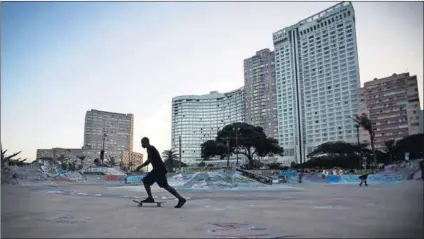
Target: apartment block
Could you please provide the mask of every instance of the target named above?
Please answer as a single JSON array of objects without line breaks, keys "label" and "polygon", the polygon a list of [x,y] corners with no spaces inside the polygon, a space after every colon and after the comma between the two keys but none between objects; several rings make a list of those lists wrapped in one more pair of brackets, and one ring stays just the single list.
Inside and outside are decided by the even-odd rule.
[{"label": "apartment block", "polygon": [[121,152],[120,160],[124,151],[133,151],[133,142],[134,120],[133,114],[125,114],[94,110],[95,109],[87,111],[85,118],[84,137],[84,147],[88,148],[101,150],[104,143],[105,155],[107,155],[113,152]]},{"label": "apartment block", "polygon": [[355,123],[350,117],[358,112],[358,91],[360,84],[354,8],[350,2],[342,2],[303,20],[294,25],[281,29],[273,34],[273,39],[275,51],[275,70],[277,102],[278,141],[285,150],[285,159],[299,163],[306,162],[307,154],[311,152],[319,145],[326,142],[342,140],[349,142],[356,142],[356,132]]},{"label": "apartment block", "polygon": [[244,60],[244,89],[245,109],[246,123],[253,125],[262,127],[267,136],[277,138],[277,101],[275,76],[274,57],[274,53],[268,49],[262,49],[264,50],[257,51],[255,55],[250,58]]},{"label": "apartment block", "polygon": [[[81,156],[85,156],[84,163],[85,164],[93,164],[95,159],[100,157],[100,150],[94,149],[72,148],[53,148],[49,149],[37,149],[36,158],[36,159],[45,158],[49,158],[56,159],[56,160],[62,157],[68,158],[72,160],[77,160]],[[113,156],[117,158],[121,156],[112,154],[109,156]]]},{"label": "apartment block", "polygon": [[132,169],[140,165],[144,162],[143,153],[125,151],[123,154],[122,161],[122,163],[126,166],[131,168]]},{"label": "apartment block", "polygon": [[226,93],[221,93],[213,91],[205,95],[187,95],[174,97],[172,100],[172,123],[171,144],[173,149],[179,151],[180,145],[180,136],[181,138],[181,161],[190,165],[195,165],[201,161],[201,144],[206,141],[215,139],[218,131],[227,125],[232,123],[245,121],[244,106],[244,87],[240,88]]},{"label": "apartment block", "polygon": [[[412,76],[408,73],[401,74],[394,74],[388,77],[378,79],[376,78],[372,81],[366,82],[360,92],[360,109],[359,114],[365,114],[371,119],[375,133],[375,144],[376,148],[384,148],[384,141],[391,140],[399,140],[409,135],[416,134],[422,132],[423,116],[421,111],[418,91],[417,76]],[[360,136],[360,140],[364,143],[370,143],[369,134],[361,129]]]}]

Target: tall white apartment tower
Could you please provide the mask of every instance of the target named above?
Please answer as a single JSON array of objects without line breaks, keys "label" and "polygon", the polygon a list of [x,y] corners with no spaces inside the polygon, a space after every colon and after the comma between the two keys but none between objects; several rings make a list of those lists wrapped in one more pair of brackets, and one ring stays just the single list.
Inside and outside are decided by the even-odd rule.
[{"label": "tall white apartment tower", "polygon": [[201,144],[208,140],[212,140],[216,138],[217,132],[227,125],[232,123],[245,121],[244,106],[244,87],[225,93],[221,93],[213,91],[205,95],[185,95],[172,98],[172,123],[171,144],[173,149],[179,151],[180,147],[180,136],[181,138],[181,161],[189,165],[195,165],[201,161]]},{"label": "tall white apartment tower", "polygon": [[273,33],[273,39],[275,50],[275,60],[277,95],[278,129],[278,138],[280,145],[284,147],[287,160],[298,162],[305,162],[308,153],[312,152],[317,146],[325,142],[341,140],[355,142],[356,132],[354,121],[350,118],[358,112],[358,90],[360,86],[354,10],[351,2],[343,2],[307,18],[294,25]]}]

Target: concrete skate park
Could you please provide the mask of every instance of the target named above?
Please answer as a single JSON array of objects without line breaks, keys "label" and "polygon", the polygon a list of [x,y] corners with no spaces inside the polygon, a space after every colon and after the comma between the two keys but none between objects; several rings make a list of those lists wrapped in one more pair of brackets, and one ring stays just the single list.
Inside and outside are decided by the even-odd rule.
[{"label": "concrete skate park", "polygon": [[[199,175],[184,177],[180,175],[173,176],[169,181],[188,200],[182,209],[175,209],[176,200],[169,194],[155,185],[152,191],[157,200],[165,201],[161,208],[154,205],[137,206],[131,199],[143,199],[147,196],[141,183],[126,184],[121,181],[104,181],[101,176],[87,177],[85,181],[22,181],[18,184],[2,184],[2,237],[26,238],[52,238],[56,237],[69,238],[94,237],[123,238],[133,237],[190,238],[293,238],[323,237],[412,238],[423,238],[423,180],[404,180],[393,182],[370,182],[369,187],[359,187],[357,183],[314,183],[265,185],[233,173],[232,184],[223,178],[222,173],[205,173],[202,180]],[[238,184],[234,183],[236,176]]]}]

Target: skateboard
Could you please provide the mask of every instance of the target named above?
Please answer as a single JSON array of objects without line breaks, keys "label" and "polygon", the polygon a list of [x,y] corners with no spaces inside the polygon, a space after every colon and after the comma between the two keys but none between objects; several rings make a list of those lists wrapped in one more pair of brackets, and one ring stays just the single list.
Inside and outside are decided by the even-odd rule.
[{"label": "skateboard", "polygon": [[158,206],[156,207],[161,207],[162,204],[166,202],[165,201],[161,201],[149,202],[143,202],[136,200],[131,200],[134,202],[138,204],[138,206],[142,207],[144,203],[145,204],[155,204]]}]

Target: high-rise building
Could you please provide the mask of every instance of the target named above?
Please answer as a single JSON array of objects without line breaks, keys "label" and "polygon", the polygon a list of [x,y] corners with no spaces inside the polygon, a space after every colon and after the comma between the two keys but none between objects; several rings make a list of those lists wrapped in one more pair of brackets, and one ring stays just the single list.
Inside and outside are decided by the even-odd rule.
[{"label": "high-rise building", "polygon": [[[123,153],[122,159],[122,163],[131,170],[134,170],[137,166],[141,165],[144,161],[143,155],[142,153],[125,151]],[[141,171],[146,171],[147,168],[145,168]]]},{"label": "high-rise building", "polygon": [[181,137],[181,156],[182,162],[191,165],[198,163],[201,159],[201,144],[206,141],[215,139],[217,132],[227,125],[236,122],[244,122],[244,93],[243,87],[227,93],[220,93],[213,91],[206,95],[193,95],[177,96],[172,99],[172,125],[171,144],[173,149],[179,151],[180,143],[179,137]]},{"label": "high-rise building", "polygon": [[[53,148],[51,149],[37,149],[36,159],[45,158],[49,158],[57,160],[61,159],[62,157],[67,158],[68,158],[73,161],[74,160],[79,159],[79,157],[83,156],[85,157],[82,163],[90,165],[93,164],[95,159],[99,158],[100,152],[99,150],[95,149],[72,148]],[[116,155],[112,155],[110,156],[114,156]]]},{"label": "high-rise building", "polygon": [[277,117],[275,73],[274,64],[274,53],[268,49],[262,49],[264,50],[257,51],[255,55],[250,58],[244,60],[244,91],[246,123],[253,125],[262,127],[267,136],[277,138]]},{"label": "high-rise building", "polygon": [[[376,148],[384,148],[384,141],[393,140],[399,140],[409,135],[420,133],[422,125],[422,115],[420,105],[417,81],[417,76],[412,76],[408,73],[402,73],[379,79],[376,78],[372,81],[366,82],[360,92],[360,109],[359,114],[364,114],[368,116],[372,122],[375,135],[375,144]],[[368,133],[362,129],[360,131],[360,140],[365,143],[370,143],[370,138]]]},{"label": "high-rise building", "polygon": [[134,119],[133,114],[124,114],[94,110],[86,111],[84,133],[84,147],[94,149],[103,149],[103,142],[106,155],[112,152],[122,152],[126,151],[133,152],[133,143]]},{"label": "high-rise building", "polygon": [[421,133],[424,133],[424,110],[421,110],[421,115],[422,119],[421,126]]},{"label": "high-rise building", "polygon": [[275,62],[277,97],[278,139],[280,144],[285,150],[285,156],[296,162],[304,162],[308,153],[312,152],[317,146],[325,142],[341,140],[355,142],[356,136],[355,122],[350,118],[358,112],[358,89],[360,85],[355,24],[355,13],[351,2],[342,2],[295,24],[285,28],[273,34],[273,39],[275,51]]}]

